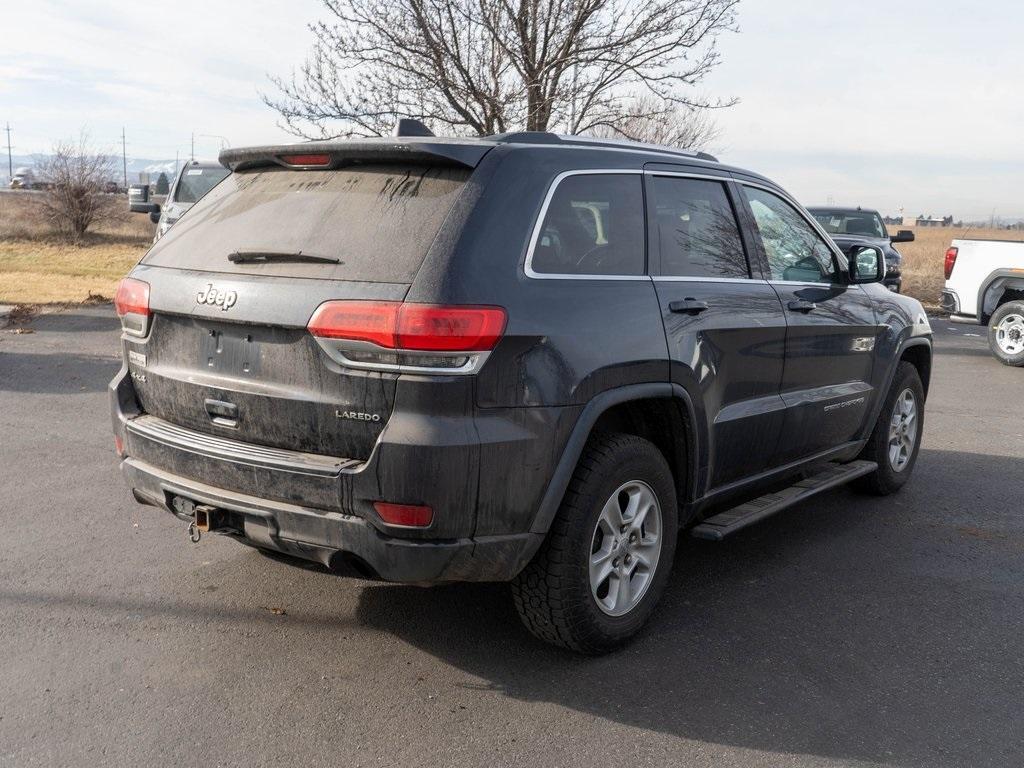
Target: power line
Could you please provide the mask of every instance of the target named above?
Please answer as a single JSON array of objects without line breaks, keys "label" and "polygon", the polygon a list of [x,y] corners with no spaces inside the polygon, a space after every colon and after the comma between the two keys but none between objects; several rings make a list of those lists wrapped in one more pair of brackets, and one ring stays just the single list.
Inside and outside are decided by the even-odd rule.
[{"label": "power line", "polygon": [[13,177],[12,153],[11,140],[11,129],[8,121],[6,125],[7,141],[7,147],[9,171],[9,176]]},{"label": "power line", "polygon": [[122,152],[123,168],[124,188],[128,187],[127,167],[126,154],[126,140],[125,129],[123,125],[122,130]]}]

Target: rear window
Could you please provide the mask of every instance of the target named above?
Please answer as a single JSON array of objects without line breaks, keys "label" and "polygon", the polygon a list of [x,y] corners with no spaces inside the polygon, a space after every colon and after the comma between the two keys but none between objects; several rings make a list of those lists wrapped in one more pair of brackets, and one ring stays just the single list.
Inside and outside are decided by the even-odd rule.
[{"label": "rear window", "polygon": [[[231,174],[183,216],[149,252],[142,263],[194,270],[376,282],[411,283],[430,245],[471,173],[465,168],[386,165],[367,165],[327,171],[268,168]],[[337,259],[339,263],[313,263],[278,260],[231,262],[229,255],[246,252],[286,254]]]},{"label": "rear window", "polygon": [[185,167],[180,177],[173,198],[176,203],[195,203],[205,195],[231,172],[225,167]]}]

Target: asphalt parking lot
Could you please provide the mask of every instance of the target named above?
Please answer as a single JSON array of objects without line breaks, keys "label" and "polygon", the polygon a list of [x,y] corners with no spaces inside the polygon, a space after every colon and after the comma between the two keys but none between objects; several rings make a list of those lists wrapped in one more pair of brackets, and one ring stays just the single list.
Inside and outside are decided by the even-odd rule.
[{"label": "asphalt parking lot", "polygon": [[508,766],[1020,766],[1024,760],[1024,371],[1002,367],[988,353],[981,329],[935,320],[937,352],[922,452],[913,481],[899,495],[877,501],[842,488],[717,544],[682,538],[670,587],[652,626],[626,650],[601,659],[582,659],[542,645],[522,630],[502,584],[423,588],[367,583],[291,567],[214,535],[192,546],[181,521],[132,501],[116,469],[105,386],[117,368],[117,324],[108,306],[37,317],[24,335],[0,333],[0,766],[185,765]]}]

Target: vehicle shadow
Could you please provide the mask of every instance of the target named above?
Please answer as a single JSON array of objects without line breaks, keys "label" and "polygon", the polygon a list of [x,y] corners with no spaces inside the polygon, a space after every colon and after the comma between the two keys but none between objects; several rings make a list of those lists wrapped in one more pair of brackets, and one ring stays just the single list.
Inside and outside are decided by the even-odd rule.
[{"label": "vehicle shadow", "polygon": [[0,391],[46,394],[78,394],[84,392],[98,392],[104,390],[122,364],[116,358],[74,353],[49,354],[48,353],[14,352],[0,352]]},{"label": "vehicle shadow", "polygon": [[40,333],[52,332],[67,333],[116,332],[120,330],[120,322],[115,313],[112,305],[99,305],[93,308],[67,312],[57,312],[36,315],[25,325],[33,331]]},{"label": "vehicle shadow", "polygon": [[1017,459],[923,450],[914,484],[902,495],[877,500],[843,489],[802,505],[717,545],[682,536],[669,588],[649,629],[624,650],[603,658],[583,658],[537,642],[520,626],[505,585],[457,585],[440,587],[378,586],[361,591],[358,619],[393,634],[456,667],[488,681],[487,686],[517,700],[552,702],[613,721],[701,741],[777,752],[920,766],[1014,764],[1024,743],[1020,713],[1024,677],[1018,659],[1022,607],[1019,585],[1024,577],[1024,535],[985,537],[986,521],[971,517],[984,535],[969,533],[953,515],[942,521],[917,519],[944,508],[939,500],[948,487],[947,466],[976,472],[969,492],[998,497],[1005,492],[1005,473],[1019,470]]}]

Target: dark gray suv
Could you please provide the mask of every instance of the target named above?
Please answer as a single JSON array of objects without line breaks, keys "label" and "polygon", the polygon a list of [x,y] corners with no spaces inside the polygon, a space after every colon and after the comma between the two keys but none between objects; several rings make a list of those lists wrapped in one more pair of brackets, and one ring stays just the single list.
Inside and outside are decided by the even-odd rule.
[{"label": "dark gray suv", "polygon": [[583,652],[603,652],[625,641],[646,622],[666,585],[680,530],[713,541],[818,492],[852,480],[875,494],[897,491],[912,473],[920,441],[931,362],[931,331],[920,303],[883,288],[884,255],[869,245],[844,254],[801,207],[770,180],[700,155],[654,146],[524,133],[473,139],[402,137],[227,150],[220,159],[232,171],[150,250],[117,291],[125,363],[111,386],[116,449],[135,499],[180,516],[193,539],[212,531],[260,549],[318,563],[333,571],[400,582],[511,581],[514,602],[529,630],[546,640]]}]

